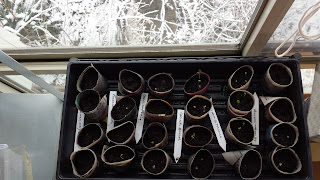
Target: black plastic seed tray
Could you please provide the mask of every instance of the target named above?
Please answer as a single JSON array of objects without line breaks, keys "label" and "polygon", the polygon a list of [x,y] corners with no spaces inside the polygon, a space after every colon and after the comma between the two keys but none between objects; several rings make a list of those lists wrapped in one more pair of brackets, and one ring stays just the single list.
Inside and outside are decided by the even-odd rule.
[{"label": "black plastic seed tray", "polygon": [[[227,80],[232,73],[239,67],[246,64],[252,65],[254,69],[254,75],[253,80],[248,90],[253,93],[255,92],[259,95],[271,95],[263,91],[261,84],[263,75],[271,63],[280,62],[288,66],[292,71],[294,79],[293,83],[284,91],[276,95],[288,97],[293,101],[297,115],[297,120],[294,124],[299,128],[299,139],[297,144],[293,148],[301,159],[302,165],[302,169],[299,173],[292,175],[281,175],[276,173],[268,163],[268,155],[275,147],[272,143],[266,140],[266,130],[270,124],[266,120],[264,116],[264,107],[260,102],[260,144],[257,149],[263,157],[263,168],[259,179],[313,179],[311,157],[307,123],[303,106],[303,95],[299,59],[296,57],[275,58],[263,57],[224,57],[179,58],[117,59],[102,59],[94,60],[90,59],[70,62],[68,68],[63,110],[56,175],[56,179],[79,179],[74,177],[70,160],[70,154],[73,152],[77,114],[77,110],[75,106],[75,99],[78,92],[76,88],[76,81],[82,71],[92,63],[102,74],[108,78],[108,93],[112,90],[117,90],[118,74],[124,68],[132,70],[142,75],[146,80],[151,76],[157,73],[162,72],[172,73],[176,83],[173,94],[167,100],[175,108],[175,115],[177,109],[183,109],[189,98],[183,93],[183,86],[187,79],[200,69],[211,76],[210,86],[205,96],[213,98],[213,103],[223,131],[224,131],[230,118],[226,110],[227,99],[230,93],[227,86]],[[192,179],[187,170],[187,158],[197,150],[188,148],[183,142],[182,155],[178,163],[173,162],[168,171],[159,176],[153,176],[146,173],[142,168],[140,164],[142,154],[147,150],[142,146],[141,141],[138,144],[133,146],[137,155],[133,163],[127,172],[122,174],[117,173],[107,168],[104,164],[104,171],[101,175],[89,178],[92,179],[113,179],[117,178],[130,179]],[[227,163],[222,156],[223,150],[219,147],[216,137],[206,148],[213,154],[216,164],[213,172],[209,179],[239,179],[240,177],[236,172],[234,167]],[[166,125],[169,135],[169,142],[164,150],[173,158],[174,138],[175,132],[176,114]],[[227,140],[227,151],[239,150],[240,148]],[[209,119],[204,124],[213,131],[213,129]],[[144,130],[150,122],[145,119]],[[185,121],[184,128],[190,125]],[[140,96],[136,100],[138,106]],[[153,98],[150,94],[148,98]],[[105,123],[102,127],[106,128]],[[148,92],[147,88],[144,92]]]}]

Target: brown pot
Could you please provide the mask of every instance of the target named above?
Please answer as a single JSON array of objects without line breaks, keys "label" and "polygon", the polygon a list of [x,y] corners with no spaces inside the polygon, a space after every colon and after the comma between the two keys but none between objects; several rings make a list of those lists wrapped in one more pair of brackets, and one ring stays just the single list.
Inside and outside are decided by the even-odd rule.
[{"label": "brown pot", "polygon": [[[104,143],[104,140],[105,138],[103,129],[102,129],[100,124],[96,123],[90,123],[86,125],[77,133],[76,143],[77,145],[80,149],[85,148],[99,151],[100,149],[100,154]],[[98,132],[99,134],[97,139],[91,136],[96,136],[95,133]]]},{"label": "brown pot", "polygon": [[[188,158],[188,165],[187,167],[188,171],[193,178],[196,179],[204,179],[210,177],[214,169],[215,165],[215,161],[213,156],[209,150],[205,149],[200,149],[194,154]],[[203,170],[206,169],[208,170],[207,174],[202,177],[197,176],[197,170]],[[199,164],[198,159],[201,158],[199,162],[204,161],[204,163],[200,163]],[[196,167],[194,169],[193,167],[195,163],[197,164]],[[211,166],[208,166],[208,162],[209,164]],[[197,160],[197,163],[196,162]]]},{"label": "brown pot", "polygon": [[[276,145],[280,147],[292,147],[297,143],[299,136],[299,132],[297,127],[289,123],[280,123],[270,126],[268,130],[267,131],[267,139],[270,140]],[[283,144],[282,143],[277,141],[277,137],[279,137],[282,133],[283,135],[281,136],[285,136],[287,134],[283,134],[287,131],[280,131],[280,134],[275,134],[274,130],[277,128],[291,128],[295,133],[295,137],[293,143],[289,145]]]},{"label": "brown pot", "polygon": [[[125,172],[128,168],[131,163],[135,157],[136,154],[135,153],[134,149],[130,148],[129,146],[123,145],[116,145],[108,148],[107,147],[105,148],[104,149],[101,156],[102,161],[106,164],[112,169],[118,172]],[[110,161],[107,156],[111,156],[111,155],[115,156],[119,155],[119,161]],[[125,151],[129,151],[126,153],[125,155]],[[126,157],[124,158],[122,160],[122,157]]]},{"label": "brown pot", "polygon": [[[142,143],[145,148],[149,149],[153,149],[162,148],[166,146],[168,142],[168,133],[166,128],[165,125],[158,122],[153,122],[149,124],[144,133],[142,139]],[[164,135],[163,139],[159,142],[158,143],[154,143],[154,145],[150,146],[147,145],[146,139],[148,135],[149,132],[150,134],[150,129],[153,127],[159,127],[164,130]],[[154,142],[153,140],[152,142]]]},{"label": "brown pot", "polygon": [[[116,122],[122,122],[130,120],[132,120],[136,119],[138,111],[136,103],[136,101],[132,98],[128,96],[123,96],[125,97],[120,97],[119,99],[113,107],[111,111],[111,115],[112,119]],[[126,101],[128,102],[128,100],[131,104],[135,104],[133,106],[130,110],[127,111],[129,112],[122,117],[121,118],[116,116],[116,113],[122,109],[120,108],[124,106]]]},{"label": "brown pot", "polygon": [[[167,101],[159,99],[150,99],[147,103],[145,108],[146,114],[146,118],[151,121],[154,122],[166,123],[171,119],[174,114],[174,110],[173,108]],[[152,106],[156,106],[156,105],[160,106],[167,107],[167,110],[171,112],[166,113],[162,112],[151,112],[150,109]]]},{"label": "brown pot", "polygon": [[[73,173],[76,177],[81,178],[87,178],[94,175],[98,174],[100,170],[101,162],[99,162],[99,159],[97,155],[91,149],[87,149],[85,148],[74,152],[70,155],[71,164],[72,164]],[[87,168],[83,168],[80,166],[88,166]],[[92,159],[89,161],[88,157]]]},{"label": "brown pot", "polygon": [[[110,142],[115,144],[122,145],[129,144],[133,141],[135,133],[135,126],[131,121],[127,121],[115,127],[106,133],[106,136]],[[112,138],[115,136],[119,137],[123,137],[123,134],[121,134],[128,130],[124,128],[128,128],[128,127],[132,129],[132,131],[130,132],[125,132],[130,134],[129,135],[128,138],[124,138],[125,140],[120,142],[115,139]],[[112,135],[113,133],[114,135],[113,137]]]},{"label": "brown pot", "polygon": [[[166,73],[159,73],[150,77],[148,81],[148,87],[150,91],[150,93],[154,95],[156,97],[161,98],[165,98],[172,93],[173,89],[175,85],[175,82],[173,78],[170,74]],[[157,79],[162,79],[160,78],[165,78],[170,79],[171,84],[172,84],[171,88],[165,90],[161,90],[152,88],[153,81]]]},{"label": "brown pot", "polygon": [[[133,96],[139,95],[143,92],[145,84],[145,80],[144,79],[141,75],[133,71],[125,69],[124,69],[120,71],[119,76],[118,88],[120,93],[124,95]],[[124,87],[126,86],[122,81],[122,76],[128,76],[126,75],[131,76],[129,75],[134,76],[140,79],[140,83],[137,88],[133,90],[132,88],[131,91],[128,87]]]},{"label": "brown pot", "polygon": [[[82,72],[77,81],[77,82],[76,86],[78,91],[81,92],[88,89],[94,90],[100,93],[100,94],[104,94],[107,88],[107,78],[102,75],[101,74],[92,64],[91,66],[89,66]],[[91,81],[91,78],[95,80],[96,81]]]},{"label": "brown pot", "polygon": [[[227,110],[230,116],[233,117],[242,117],[248,115],[251,111],[253,107],[254,103],[254,99],[253,95],[249,92],[244,90],[235,90],[237,91],[233,91],[230,95],[228,99],[227,106]],[[249,95],[247,96],[251,97],[252,101],[252,105],[251,109],[247,111],[241,110],[233,106],[232,105],[231,100],[231,96],[235,95],[235,93],[239,93],[240,92],[244,94],[245,95]]]},{"label": "brown pot", "polygon": [[[160,175],[164,173],[172,163],[172,159],[170,157],[164,150],[160,149],[151,149],[153,150],[149,150],[143,154],[141,161],[141,165],[143,169],[143,170],[152,175]],[[156,169],[157,165],[161,162],[163,162],[163,160],[165,161],[165,165],[164,168],[160,169],[157,172]],[[151,163],[149,162],[153,162],[155,164],[150,167],[147,166],[146,162]],[[156,170],[153,170],[154,169]]]},{"label": "brown pot", "polygon": [[[207,145],[212,141],[213,137],[213,133],[210,129],[203,126],[198,125],[194,125],[189,127],[184,131],[183,138],[184,142],[187,146],[192,147],[199,148],[203,147]],[[209,138],[207,142],[201,145],[197,145],[193,144],[187,140],[187,137],[186,137],[189,131],[189,135],[193,130],[197,131],[195,129],[204,131],[208,132]],[[197,134],[191,134],[191,137],[192,135],[195,141]]]},{"label": "brown pot", "polygon": [[[228,85],[229,87],[232,91],[239,90],[247,90],[250,84],[254,74],[254,70],[253,70],[252,66],[248,65],[245,65],[240,67],[229,77],[228,81]],[[246,83],[245,81],[244,84],[242,86],[238,87],[233,87],[232,84],[232,79],[237,77],[235,77],[235,76],[239,70],[243,69],[244,68],[249,68],[251,72],[251,76],[249,80],[248,79]]]},{"label": "brown pot", "polygon": [[[77,95],[76,99],[75,104],[78,110],[82,111],[85,115],[86,119],[90,122],[100,122],[104,121],[107,116],[107,111],[108,107],[107,104],[108,98],[107,100],[107,95],[105,95],[101,98],[99,93],[97,91],[93,90],[84,90]],[[91,107],[86,106],[91,104]]]},{"label": "brown pot", "polygon": [[280,100],[287,100],[291,105],[292,110],[293,114],[292,115],[293,117],[291,121],[288,121],[288,123],[293,123],[295,122],[297,118],[293,103],[292,102],[289,98],[285,97],[281,97],[281,98],[275,100],[267,105],[266,110],[266,119],[271,122],[280,123],[284,122],[284,121],[278,118],[273,114],[271,109],[273,105],[276,105],[274,104],[279,103]]},{"label": "brown pot", "polygon": [[[287,87],[291,85],[293,81],[293,76],[291,70],[285,65],[281,63],[274,63],[270,65],[265,74],[264,79],[264,85],[265,89],[267,92],[275,94],[283,90]],[[290,77],[291,78],[289,83],[287,84],[279,84],[272,79],[270,73],[270,68],[273,66],[278,66],[284,68]]]},{"label": "brown pot", "polygon": [[[199,70],[200,71],[190,77],[187,81],[184,86],[184,90],[185,94],[189,95],[190,96],[198,95],[202,94],[206,94],[205,93],[207,90],[209,86],[210,82],[210,76],[207,74],[203,72],[202,72]],[[204,85],[198,90],[194,92],[191,92],[187,91],[187,87],[189,83],[194,77],[196,77],[197,76],[204,76],[207,80],[208,82]]]},{"label": "brown pot", "polygon": [[[251,144],[254,138],[254,129],[252,123],[248,120],[244,118],[240,117],[238,117],[230,120],[225,131],[225,137],[232,142],[246,149],[250,149],[251,148],[249,144]],[[250,127],[250,132],[253,132],[252,137],[248,142],[244,142],[240,140],[237,138],[232,130],[231,125],[232,122],[236,122],[235,121],[243,122],[249,124],[251,128]]]},{"label": "brown pot", "polygon": [[[261,154],[257,151],[252,149],[244,153],[241,157],[236,163],[236,169],[238,173],[242,179],[256,179],[260,176],[262,169],[262,159]],[[250,168],[248,169],[256,168],[256,165],[252,165],[249,167],[247,167],[251,165],[245,163],[244,162],[249,159],[248,158],[252,159],[256,159],[257,160],[259,165],[258,168],[260,168],[255,170],[258,170],[256,174],[252,175],[252,177],[246,177],[246,173],[245,175],[243,171],[242,172],[243,168]],[[254,157],[255,156],[257,157]],[[252,167],[253,166],[255,167]]]},{"label": "brown pot", "polygon": [[[198,124],[203,123],[205,118],[207,117],[212,106],[213,105],[212,100],[213,99],[209,99],[201,95],[195,95],[188,101],[185,107],[185,116],[187,121],[192,124]],[[207,102],[208,106],[206,105],[205,104],[205,108],[202,108],[205,112],[201,115],[199,116],[195,114],[190,113],[189,108],[200,108],[202,107],[196,107],[192,106],[193,102],[193,101],[197,101],[197,99],[204,100]]]},{"label": "brown pot", "polygon": [[[301,162],[298,156],[295,152],[295,151],[290,148],[282,148],[276,147],[269,155],[269,160],[271,163],[271,165],[275,171],[281,174],[285,174],[285,175],[298,173],[301,170],[302,166]],[[291,156],[290,161],[291,161],[294,159],[296,163],[295,168],[292,172],[288,172],[281,170],[285,165],[284,163],[292,164],[294,162],[280,161],[279,162],[280,163],[275,163],[278,162],[277,157],[279,158],[289,155]],[[282,154],[277,154],[280,153]]]}]

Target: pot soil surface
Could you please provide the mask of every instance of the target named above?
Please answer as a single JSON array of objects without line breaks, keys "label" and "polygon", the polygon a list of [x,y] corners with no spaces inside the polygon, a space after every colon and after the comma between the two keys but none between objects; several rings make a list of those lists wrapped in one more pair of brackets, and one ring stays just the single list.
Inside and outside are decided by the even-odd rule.
[{"label": "pot soil surface", "polygon": [[244,68],[239,69],[234,75],[231,80],[231,84],[233,88],[239,88],[244,85],[250,80],[252,73],[251,69],[247,67],[242,67]]},{"label": "pot soil surface", "polygon": [[97,72],[92,68],[91,68],[87,70],[84,75],[81,82],[80,86],[82,90],[88,89],[92,89],[96,86],[98,78],[98,72]]},{"label": "pot soil surface", "polygon": [[149,85],[152,90],[154,91],[161,92],[165,92],[171,89],[173,85],[172,80],[168,75],[162,74],[160,75],[158,75],[153,78],[149,81]]},{"label": "pot soil surface", "polygon": [[206,129],[199,127],[194,127],[190,129],[186,132],[185,139],[185,140],[189,145],[196,146],[202,146],[206,144],[210,141],[211,137],[211,133]]},{"label": "pot soil surface", "polygon": [[90,126],[86,126],[81,132],[78,137],[78,143],[81,147],[85,147],[89,145],[100,138],[101,134],[101,130],[98,126],[94,125],[88,125]]},{"label": "pot soil surface", "polygon": [[211,107],[211,103],[209,101],[202,98],[195,98],[191,100],[188,104],[187,109],[188,111],[191,115],[199,117],[205,114],[209,111]]},{"label": "pot soil surface", "polygon": [[278,169],[284,172],[286,172],[290,173],[296,170],[298,162],[295,156],[291,151],[287,150],[281,150],[274,154],[274,162]]},{"label": "pot soil surface", "polygon": [[124,146],[117,146],[117,147],[109,149],[104,155],[105,157],[106,162],[107,162],[111,163],[124,161],[130,159],[134,156],[134,153],[128,148]]},{"label": "pot soil surface", "polygon": [[253,105],[253,100],[251,96],[245,92],[240,91],[236,91],[238,92],[233,93],[230,98],[230,102],[233,107],[239,110],[244,111],[250,111],[252,109]]},{"label": "pot soil surface", "polygon": [[278,143],[283,145],[286,146],[290,146],[294,144],[296,137],[296,133],[294,129],[289,125],[285,124],[282,124],[274,128],[273,132],[273,136]]},{"label": "pot soil surface", "polygon": [[253,178],[259,173],[261,165],[260,162],[260,157],[257,153],[253,151],[248,151],[242,160],[240,170],[241,173],[244,178]]},{"label": "pot soil surface", "polygon": [[143,143],[144,143],[146,147],[150,148],[155,146],[157,144],[161,142],[165,136],[165,131],[163,127],[159,126],[152,126],[148,128],[144,136]]},{"label": "pot soil surface", "polygon": [[134,107],[135,103],[132,99],[128,98],[124,98],[120,100],[119,101],[113,108],[112,111],[112,115],[115,120],[119,120],[123,118],[131,112]]},{"label": "pot soil surface", "polygon": [[252,141],[254,134],[253,128],[252,127],[249,123],[249,122],[242,120],[235,120],[237,121],[233,121],[230,123],[230,127],[234,136],[240,141],[244,143],[248,143]]},{"label": "pot soil surface", "polygon": [[90,93],[84,96],[82,96],[82,97],[79,104],[81,109],[85,112],[89,112],[95,109],[97,106],[99,102],[99,95],[95,93]]},{"label": "pot soil surface", "polygon": [[196,156],[193,161],[191,167],[191,171],[194,177],[199,178],[204,178],[208,176],[208,174],[210,174],[212,169],[214,165],[214,161],[212,161],[212,158],[210,154],[206,151],[200,151]]},{"label": "pot soil surface", "polygon": [[76,166],[77,172],[81,175],[82,175],[89,171],[92,167],[94,163],[94,156],[91,152],[87,150],[88,151],[81,151],[77,153],[73,161],[75,168]]},{"label": "pot soil surface", "polygon": [[170,106],[164,102],[159,100],[155,100],[157,101],[151,101],[146,108],[147,112],[151,113],[152,114],[161,114],[170,115],[172,114],[172,110]]},{"label": "pot soil surface", "polygon": [[287,71],[284,67],[278,65],[274,65],[270,68],[269,72],[272,80],[281,85],[288,85],[290,83],[291,79],[291,78]]},{"label": "pot soil surface", "polygon": [[284,122],[291,122],[293,119],[293,112],[292,107],[290,102],[284,99],[279,99],[281,100],[276,101],[272,106],[270,110],[271,110],[272,114],[279,119]]},{"label": "pot soil surface", "polygon": [[141,78],[136,74],[132,72],[127,71],[123,71],[120,77],[121,78],[121,82],[124,88],[133,92],[134,92],[139,89],[139,88],[141,85]]},{"label": "pot soil surface", "polygon": [[188,93],[192,93],[202,90],[208,83],[208,77],[206,75],[200,74],[200,79],[198,75],[194,76],[190,79],[189,80],[186,84],[185,87],[185,91]]},{"label": "pot soil surface", "polygon": [[129,139],[132,134],[132,133],[134,129],[134,128],[131,123],[127,123],[125,124],[120,127],[109,132],[108,133],[108,138],[113,141],[118,143],[122,143]]},{"label": "pot soil surface", "polygon": [[158,150],[154,150],[145,155],[143,163],[144,167],[146,170],[155,174],[160,173],[166,166],[166,157],[164,153],[162,151]]}]

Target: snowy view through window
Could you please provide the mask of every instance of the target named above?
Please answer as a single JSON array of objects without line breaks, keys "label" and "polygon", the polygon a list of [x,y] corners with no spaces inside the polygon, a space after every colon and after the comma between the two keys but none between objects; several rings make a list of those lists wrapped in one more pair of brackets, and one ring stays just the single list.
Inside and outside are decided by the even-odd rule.
[{"label": "snowy view through window", "polygon": [[247,27],[258,2],[258,0],[0,0],[0,27],[15,34],[20,37],[20,41],[28,46],[35,47],[78,46],[106,46],[129,45],[146,45],[179,44],[220,43],[239,43]]}]

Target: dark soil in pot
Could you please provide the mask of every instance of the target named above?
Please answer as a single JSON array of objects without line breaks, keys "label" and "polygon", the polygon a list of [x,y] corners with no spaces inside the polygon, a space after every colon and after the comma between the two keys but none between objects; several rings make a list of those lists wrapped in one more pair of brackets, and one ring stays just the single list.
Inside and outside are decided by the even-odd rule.
[{"label": "dark soil in pot", "polygon": [[145,155],[143,163],[144,167],[146,170],[155,174],[160,173],[166,166],[166,157],[164,153],[162,151],[158,150],[154,150],[152,151],[151,151]]},{"label": "dark soil in pot", "polygon": [[298,161],[297,160],[294,154],[289,150],[288,150],[282,149],[284,150],[280,150],[276,153],[275,153],[273,158],[274,162],[278,169],[284,172],[286,172],[290,173],[296,170]]},{"label": "dark soil in pot", "polygon": [[124,88],[133,92],[137,90],[138,90],[141,85],[141,78],[136,74],[132,72],[127,71],[123,71],[120,78],[121,78],[121,82]]},{"label": "dark soil in pot", "polygon": [[94,156],[91,152],[87,150],[88,151],[81,151],[77,153],[75,158],[73,160],[74,166],[76,167],[77,171],[80,175],[82,175],[89,171],[92,167],[94,163]]},{"label": "dark soil in pot", "polygon": [[90,126],[86,126],[81,132],[78,137],[78,143],[81,147],[85,147],[89,145],[100,138],[101,134],[101,130],[98,126],[94,125],[88,125]]},{"label": "dark soil in pot", "polygon": [[244,143],[248,143],[252,141],[254,134],[253,128],[252,127],[249,123],[249,122],[242,120],[235,120],[237,121],[233,121],[230,123],[230,127],[234,136],[240,141]]},{"label": "dark soil in pot", "polygon": [[135,128],[131,125],[133,124],[126,123],[126,124],[120,127],[109,132],[108,133],[108,138],[113,141],[118,143],[122,143],[126,141],[131,136],[134,129]]},{"label": "dark soil in pot", "polygon": [[239,69],[234,75],[231,80],[231,84],[233,88],[239,88],[244,85],[250,80],[252,73],[251,69],[247,67],[242,67],[244,68]]},{"label": "dark soil in pot", "polygon": [[104,154],[106,162],[112,163],[115,162],[119,162],[124,161],[130,159],[134,156],[134,152],[133,152],[128,148],[124,146],[118,146],[114,148],[112,148],[109,150]]},{"label": "dark soil in pot", "polygon": [[161,142],[165,136],[165,131],[163,127],[157,126],[152,126],[148,128],[147,131],[144,136],[143,142],[146,147],[150,148]]},{"label": "dark soil in pot", "polygon": [[208,101],[204,99],[200,98],[195,98],[191,100],[188,104],[187,109],[188,111],[191,115],[199,117],[205,114],[209,111],[211,107],[211,103]]},{"label": "dark soil in pot", "polygon": [[191,171],[194,177],[199,178],[204,178],[208,176],[208,174],[210,174],[214,165],[214,161],[212,159],[211,155],[206,151],[200,151],[196,156],[193,161],[191,167]]},{"label": "dark soil in pot", "polygon": [[202,146],[206,144],[210,141],[211,137],[211,133],[206,129],[199,127],[192,127],[194,128],[190,128],[186,133],[185,138],[185,142],[189,144],[189,145],[196,146]]},{"label": "dark soil in pot", "polygon": [[253,105],[253,100],[251,96],[245,92],[239,91],[234,93],[233,93],[230,98],[230,102],[233,107],[239,110],[244,111],[250,111],[252,109]]},{"label": "dark soil in pot", "polygon": [[291,79],[291,78],[287,71],[284,67],[278,65],[274,65],[270,68],[269,72],[272,80],[281,85],[288,85],[290,83]]},{"label": "dark soil in pot", "polygon": [[94,110],[97,106],[99,102],[99,95],[96,93],[91,93],[91,92],[83,96],[82,97],[79,104],[82,111],[87,112]]},{"label": "dark soil in pot", "polygon": [[200,74],[200,79],[198,75],[194,76],[190,79],[189,80],[186,84],[185,87],[185,91],[188,93],[193,93],[199,91],[205,87],[208,83],[208,77],[206,75]]},{"label": "dark soil in pot", "polygon": [[149,81],[149,84],[150,88],[154,91],[161,92],[165,92],[171,89],[173,85],[172,80],[169,76],[165,74],[160,74],[162,75],[158,75],[153,78]]},{"label": "dark soil in pot", "polygon": [[260,169],[261,165],[260,157],[257,153],[253,151],[248,151],[250,152],[247,152],[242,160],[240,170],[242,177],[247,178],[253,178],[258,174],[259,174]]},{"label": "dark soil in pot", "polygon": [[88,69],[85,73],[81,82],[80,86],[82,90],[88,89],[92,89],[96,86],[98,78],[98,72],[96,72],[93,68],[89,68],[91,69]]},{"label": "dark soil in pot", "polygon": [[279,119],[284,122],[291,122],[293,119],[293,113],[292,106],[290,102],[284,99],[279,99],[281,100],[276,101],[272,106],[270,110],[271,110],[272,114]]},{"label": "dark soil in pot", "polygon": [[116,120],[118,120],[123,118],[131,112],[135,105],[135,101],[134,103],[133,99],[127,98],[122,98],[112,109],[112,113],[111,111],[112,117]]},{"label": "dark soil in pot", "polygon": [[283,145],[286,146],[290,146],[294,144],[296,137],[296,133],[295,131],[290,125],[286,124],[281,124],[274,128],[273,132],[273,136],[278,143]]},{"label": "dark soil in pot", "polygon": [[164,102],[159,100],[155,100],[157,101],[151,101],[146,108],[146,111],[152,114],[161,114],[170,115],[172,114],[172,110],[170,106]]}]

